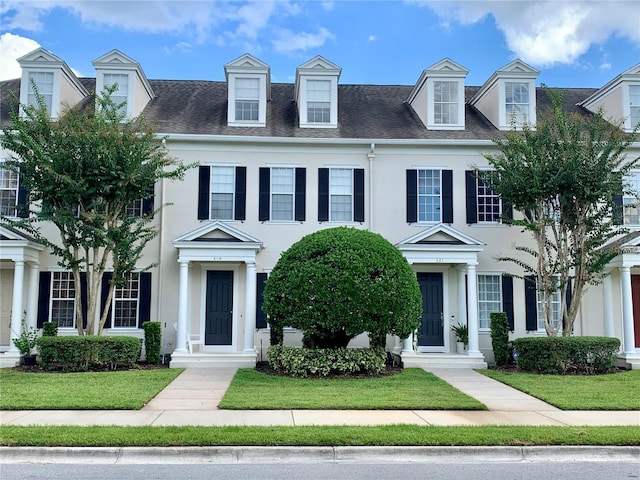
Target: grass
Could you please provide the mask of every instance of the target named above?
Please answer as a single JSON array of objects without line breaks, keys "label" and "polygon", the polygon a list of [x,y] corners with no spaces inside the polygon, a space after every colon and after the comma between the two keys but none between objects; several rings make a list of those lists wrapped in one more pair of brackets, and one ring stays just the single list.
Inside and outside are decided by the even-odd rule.
[{"label": "grass", "polygon": [[517,372],[505,372],[493,370],[480,370],[481,373],[533,396],[564,410],[640,410],[640,370],[635,370],[611,374],[586,376],[580,375],[546,375]]},{"label": "grass", "polygon": [[432,374],[420,369],[406,369],[395,375],[372,378],[344,379],[303,379],[275,376],[259,372],[253,369],[239,369],[220,404],[221,409],[256,409],[260,410],[277,409],[359,409],[384,410],[407,409],[437,410],[441,409],[458,410],[485,410],[486,406],[461,392]]},{"label": "grass", "polygon": [[398,425],[365,427],[347,426],[311,426],[289,427],[245,426],[213,427],[126,427],[104,426],[79,427],[75,426],[0,426],[0,445],[7,446],[121,447],[132,446],[460,446],[522,446],[545,445],[603,445],[636,446],[640,445],[639,427],[560,427],[538,426],[465,426],[455,427]]},{"label": "grass", "polygon": [[143,406],[175,378],[183,369],[168,369],[134,370],[106,372],[58,373],[38,373],[24,372],[8,368],[0,370],[0,409],[7,410],[72,409],[139,409]]}]

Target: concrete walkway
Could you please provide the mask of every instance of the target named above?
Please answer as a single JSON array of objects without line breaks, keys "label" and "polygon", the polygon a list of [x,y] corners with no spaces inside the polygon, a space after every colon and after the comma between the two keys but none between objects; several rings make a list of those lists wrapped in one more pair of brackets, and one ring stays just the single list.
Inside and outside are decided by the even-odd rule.
[{"label": "concrete walkway", "polygon": [[433,369],[432,372],[463,392],[479,400],[488,407],[489,411],[378,410],[374,411],[352,410],[277,410],[255,411],[219,410],[217,407],[236,371],[232,368],[188,368],[144,407],[137,411],[88,411],[84,410],[28,411],[0,411],[0,425],[142,425],[165,426],[195,425],[204,426],[245,425],[281,425],[285,426],[308,425],[378,425],[401,424],[449,426],[454,425],[577,425],[584,426],[621,425],[640,426],[640,411],[563,411],[469,369]]}]

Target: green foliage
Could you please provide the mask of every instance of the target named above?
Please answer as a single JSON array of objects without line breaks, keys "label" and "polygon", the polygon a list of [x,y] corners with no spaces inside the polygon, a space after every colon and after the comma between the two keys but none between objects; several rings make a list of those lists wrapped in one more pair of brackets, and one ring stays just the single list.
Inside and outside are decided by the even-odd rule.
[{"label": "green foliage", "polygon": [[13,343],[18,349],[22,355],[31,355],[32,351],[37,345],[38,334],[37,330],[33,327],[27,327],[26,323],[23,319],[22,324],[21,332],[19,336],[13,339]]},{"label": "green foliage", "polygon": [[324,349],[314,349],[290,347],[279,345],[269,347],[267,356],[269,364],[275,371],[291,376],[304,378],[311,377],[326,377],[330,375],[348,375],[359,374],[376,375],[382,372],[385,367],[386,353],[381,349],[371,349],[367,348],[355,349],[350,348]]},{"label": "green foliage", "polygon": [[[35,241],[50,248],[59,259],[60,266],[73,272],[75,281],[79,283],[79,272],[87,272],[90,278],[101,278],[108,264],[113,268],[112,283],[107,301],[111,301],[113,286],[124,283],[128,274],[135,270],[145,245],[158,234],[157,226],[152,221],[160,206],[148,215],[136,216],[128,214],[127,207],[137,200],[152,198],[156,182],[165,179],[182,179],[188,166],[169,156],[162,143],[143,117],[127,120],[110,97],[116,85],[95,96],[96,106],[68,108],[57,120],[50,119],[41,96],[37,95],[38,106],[21,105],[21,115],[17,104],[10,111],[11,123],[4,127],[0,136],[0,146],[11,154],[4,166],[20,174],[21,184],[28,191],[31,208],[28,218],[17,220],[4,219],[33,237]],[[98,282],[87,282],[88,306],[86,332],[93,334],[95,313],[99,310]],[[41,225],[46,222],[55,225],[60,235],[46,235],[41,232]],[[82,309],[76,308],[76,320],[79,335],[85,334]],[[105,309],[97,331],[101,333],[109,309]],[[76,304],[80,305],[80,289],[76,288]]]},{"label": "green foliage", "polygon": [[467,347],[469,339],[468,325],[459,323],[451,326],[451,330],[453,331],[456,336],[457,341],[464,343],[465,347]]},{"label": "green foliage", "polygon": [[491,326],[491,340],[496,366],[503,366],[508,364],[510,360],[509,329],[509,325],[507,315],[505,312],[490,312]]},{"label": "green foliage", "polygon": [[284,341],[284,329],[283,325],[277,324],[270,324],[270,345],[274,346],[277,345],[282,345]]},{"label": "green foliage", "polygon": [[[570,336],[585,286],[599,283],[606,274],[604,266],[620,252],[612,248],[603,248],[612,238],[623,232],[616,223],[614,196],[622,194],[622,182],[626,175],[639,164],[640,158],[627,159],[626,151],[636,138],[636,132],[630,135],[623,133],[619,123],[607,121],[601,112],[594,114],[566,113],[566,109],[573,106],[563,105],[562,94],[547,88],[545,94],[551,97],[551,111],[539,113],[537,126],[524,125],[520,131],[515,129],[494,140],[499,153],[485,155],[494,171],[478,171],[479,176],[508,203],[524,214],[524,218],[511,221],[530,232],[536,243],[534,249],[521,244],[515,247],[517,254],[499,260],[515,262],[528,274],[534,275],[542,298],[542,309],[547,335],[557,335],[557,330],[553,327],[551,306],[553,293],[559,289],[561,296],[560,306],[564,336]],[[567,291],[570,281],[572,303],[567,311]],[[526,256],[533,257],[527,262]]]},{"label": "green foliage", "polygon": [[545,373],[559,374],[576,373],[589,375],[609,372],[614,367],[620,345],[620,339],[609,337],[535,337],[519,338],[514,341],[514,347],[518,353],[518,365],[524,370]]},{"label": "green foliage", "polygon": [[129,368],[135,365],[140,355],[141,349],[141,342],[139,338],[124,336],[99,336],[87,335],[85,336],[72,336],[42,337],[38,339],[37,343],[40,349],[40,362],[43,368],[50,370],[75,371],[87,371],[91,369],[106,369],[115,370],[119,367]]},{"label": "green foliage", "polygon": [[265,285],[263,309],[268,316],[272,329],[287,326],[302,329],[304,345],[313,348],[328,348],[345,347],[352,338],[366,331],[374,342],[389,334],[407,337],[419,326],[422,306],[422,301],[416,277],[406,260],[398,250],[380,235],[353,228],[339,227],[322,230],[306,236],[284,252],[271,273]]},{"label": "green foliage", "polygon": [[147,363],[156,364],[160,364],[161,336],[162,336],[161,329],[161,322],[145,322],[142,324],[145,334],[145,343],[146,359]]},{"label": "green foliage", "polygon": [[57,323],[53,322],[44,322],[42,325],[42,335],[43,337],[52,336],[57,336],[58,332],[58,327]]}]

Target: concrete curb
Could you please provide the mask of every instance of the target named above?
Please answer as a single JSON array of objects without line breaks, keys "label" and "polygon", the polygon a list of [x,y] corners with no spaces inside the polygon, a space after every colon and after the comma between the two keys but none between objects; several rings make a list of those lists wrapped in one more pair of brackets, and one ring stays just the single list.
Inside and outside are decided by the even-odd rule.
[{"label": "concrete curb", "polygon": [[351,447],[338,447],[0,447],[0,455],[5,463],[80,463],[103,464],[234,464],[315,463],[446,463],[450,462],[465,463],[481,462],[488,463],[543,462],[547,461],[560,462],[605,462],[609,461],[640,462],[640,447],[593,446],[488,447]]}]

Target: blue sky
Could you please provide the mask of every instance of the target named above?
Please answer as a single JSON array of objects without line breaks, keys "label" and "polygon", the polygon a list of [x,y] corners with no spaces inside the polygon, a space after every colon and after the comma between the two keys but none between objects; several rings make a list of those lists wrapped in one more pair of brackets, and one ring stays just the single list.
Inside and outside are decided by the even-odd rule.
[{"label": "blue sky", "polygon": [[469,69],[466,85],[481,85],[497,69],[519,58],[541,71],[538,82],[553,86],[580,87],[600,87],[615,76],[640,62],[640,2],[636,0],[562,1],[551,2],[518,0],[500,1],[399,1],[286,1],[200,1],[0,0],[0,79],[15,78],[20,75],[15,59],[40,46],[60,57],[81,76],[94,76],[92,61],[115,48],[138,61],[149,79],[172,79],[224,80],[223,65],[245,53],[250,53],[271,66],[272,82],[293,82],[296,67],[319,54],[343,68],[340,83],[415,84],[422,70],[446,57]]}]

